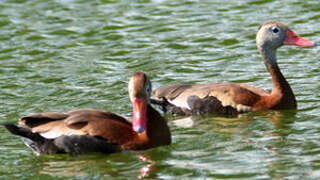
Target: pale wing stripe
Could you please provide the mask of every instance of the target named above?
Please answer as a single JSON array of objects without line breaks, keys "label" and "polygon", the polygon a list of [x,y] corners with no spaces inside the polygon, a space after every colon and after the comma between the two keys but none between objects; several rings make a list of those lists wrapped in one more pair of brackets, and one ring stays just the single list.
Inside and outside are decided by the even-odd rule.
[{"label": "pale wing stripe", "polygon": [[192,109],[188,106],[188,105],[186,101],[182,101],[177,98],[173,100],[168,100],[168,102],[178,107],[183,108],[190,110]]},{"label": "pale wing stripe", "polygon": [[42,136],[48,139],[54,139],[60,136],[65,135],[80,135],[85,133],[78,131],[74,130],[70,130],[66,132],[62,132],[61,130],[57,129],[52,129],[46,132],[40,133],[38,133]]}]

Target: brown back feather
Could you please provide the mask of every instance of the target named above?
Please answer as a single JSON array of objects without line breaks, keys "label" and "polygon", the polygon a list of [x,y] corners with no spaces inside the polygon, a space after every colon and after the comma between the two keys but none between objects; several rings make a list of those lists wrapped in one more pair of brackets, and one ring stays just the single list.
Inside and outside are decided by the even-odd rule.
[{"label": "brown back feather", "polygon": [[164,86],[166,87],[161,87],[153,91],[153,95],[154,95],[156,99],[161,98],[165,98],[171,100],[177,97],[178,96],[187,89],[191,87],[192,87],[192,85],[184,84],[172,84],[174,85]]},{"label": "brown back feather", "polygon": [[23,117],[19,120],[19,124],[25,127],[31,128],[44,124],[54,121],[61,120],[67,118],[69,115],[65,113],[47,112],[45,113],[43,113],[35,114]]}]

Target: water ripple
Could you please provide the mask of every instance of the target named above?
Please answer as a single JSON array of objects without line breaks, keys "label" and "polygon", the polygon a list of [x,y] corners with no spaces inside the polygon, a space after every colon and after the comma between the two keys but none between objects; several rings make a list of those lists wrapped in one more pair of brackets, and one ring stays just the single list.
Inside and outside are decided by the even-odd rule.
[{"label": "water ripple", "polygon": [[[264,0],[246,1],[214,1],[204,0],[168,1],[164,0],[142,1],[112,1],[60,0],[50,1],[40,0],[18,1],[5,0],[0,2],[0,75],[0,122],[15,122],[20,117],[31,113],[49,111],[64,111],[76,108],[93,108],[111,111],[130,116],[131,108],[127,94],[127,81],[134,71],[143,71],[148,74],[155,88],[175,82],[189,83],[220,82],[241,82],[248,83],[271,90],[272,84],[270,76],[261,60],[255,45],[255,33],[260,24],[267,21],[282,21],[298,34],[319,43],[319,9],[320,5],[318,1],[268,1]],[[173,138],[173,145],[137,153],[120,153],[108,156],[90,155],[81,157],[55,156],[36,157],[25,147],[19,139],[8,134],[4,128],[0,128],[1,140],[0,144],[1,154],[0,179],[35,178],[64,178],[77,179],[129,178],[141,177],[141,169],[147,172],[145,176],[154,179],[273,179],[319,179],[319,119],[319,57],[318,48],[283,47],[278,52],[279,66],[295,92],[298,102],[298,111],[293,111],[252,113],[233,118],[227,117],[194,116],[188,119],[167,116],[172,132]]]}]

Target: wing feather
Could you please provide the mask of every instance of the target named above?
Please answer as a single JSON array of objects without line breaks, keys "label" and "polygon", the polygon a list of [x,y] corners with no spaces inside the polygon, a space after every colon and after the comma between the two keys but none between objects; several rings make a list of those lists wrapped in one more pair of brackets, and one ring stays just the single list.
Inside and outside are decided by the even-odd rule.
[{"label": "wing feather", "polygon": [[120,128],[130,131],[131,129],[131,123],[125,118],[117,114],[90,109],[81,109],[63,113],[52,113],[54,112],[36,114],[24,117],[20,120],[20,124],[32,130],[32,132],[37,133],[44,137],[49,139],[53,139],[63,135],[83,135],[87,134],[93,136],[99,136],[109,140],[115,141],[116,134],[115,136],[115,131],[120,131],[116,133],[118,136],[120,132],[121,133],[126,133]]},{"label": "wing feather", "polygon": [[189,85],[177,84],[157,89],[153,92],[154,96],[158,99],[166,99],[174,105],[182,108],[186,108],[190,110],[190,108],[187,102],[189,97],[193,96],[197,96],[202,99],[206,98],[211,96],[216,98],[221,102],[224,107],[230,106],[234,108],[239,112],[247,112],[252,110],[252,105],[256,102],[263,96],[268,96],[269,93],[257,87],[248,84],[234,83],[206,83],[208,84]]}]

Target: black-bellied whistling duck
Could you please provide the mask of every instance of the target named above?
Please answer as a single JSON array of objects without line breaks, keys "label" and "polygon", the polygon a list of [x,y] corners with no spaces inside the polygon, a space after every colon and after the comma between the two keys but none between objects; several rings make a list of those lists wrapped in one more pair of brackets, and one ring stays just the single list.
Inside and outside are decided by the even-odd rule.
[{"label": "black-bellied whistling duck", "polygon": [[151,84],[146,75],[141,72],[137,72],[131,78],[128,86],[130,99],[133,107],[133,116],[132,123],[123,117],[113,113],[90,109],[81,109],[63,113],[59,113],[51,112],[36,114],[24,117],[19,120],[19,126],[11,124],[6,124],[5,127],[13,134],[22,136],[28,146],[40,154],[50,154],[61,153],[80,154],[92,152],[109,153],[117,152],[123,150],[143,150],[162,145],[169,145],[171,142],[171,137],[169,129],[164,119],[149,103],[150,102]]},{"label": "black-bellied whistling duck", "polygon": [[296,99],[290,86],[280,71],[277,63],[276,54],[276,50],[283,45],[310,46],[315,46],[316,44],[297,35],[284,24],[275,22],[269,22],[261,25],[258,30],[256,37],[256,44],[266,66],[272,77],[273,85],[273,89],[271,93],[257,87],[251,85],[238,83],[213,83],[194,85],[176,84],[154,90],[151,99],[152,103],[160,105],[164,111],[168,113],[187,114],[200,114],[204,113],[217,114],[223,114],[232,115],[245,112],[269,109],[287,109],[296,108]]}]

